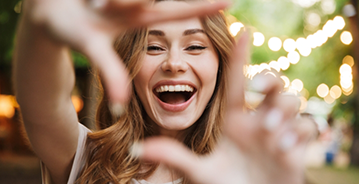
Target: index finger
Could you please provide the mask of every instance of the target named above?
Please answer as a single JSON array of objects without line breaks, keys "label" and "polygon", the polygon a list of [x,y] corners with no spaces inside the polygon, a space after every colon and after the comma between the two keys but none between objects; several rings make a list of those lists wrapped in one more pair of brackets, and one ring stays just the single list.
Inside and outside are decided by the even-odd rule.
[{"label": "index finger", "polygon": [[228,90],[229,89],[227,102],[228,104],[228,109],[230,109],[237,108],[242,109],[244,104],[244,87],[245,81],[243,69],[244,64],[249,60],[249,36],[248,32],[245,32],[240,38],[235,46],[234,50],[233,48],[233,54],[229,65],[228,82],[229,80],[228,87],[229,85]]},{"label": "index finger", "polygon": [[218,11],[226,8],[231,3],[224,1],[212,3],[204,2],[195,2],[197,3],[192,2],[187,4],[168,4],[155,7],[151,8],[148,8],[139,21],[140,24],[147,25],[165,21],[174,20],[178,20],[185,19],[197,16],[203,16],[218,13]]}]

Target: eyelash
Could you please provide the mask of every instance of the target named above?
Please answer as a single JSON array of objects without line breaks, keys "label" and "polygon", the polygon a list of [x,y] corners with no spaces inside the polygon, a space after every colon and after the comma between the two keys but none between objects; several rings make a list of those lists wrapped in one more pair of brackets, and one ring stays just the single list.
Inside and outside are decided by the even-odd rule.
[{"label": "eyelash", "polygon": [[164,49],[160,48],[162,47],[156,46],[148,46],[147,49],[147,51],[164,51]]},{"label": "eyelash", "polygon": [[188,47],[184,50],[190,51],[197,50],[203,50],[207,48],[207,47],[202,46],[198,45],[193,45]]},{"label": "eyelash", "polygon": [[[207,48],[207,47],[196,45],[192,45],[188,47],[184,50],[188,51],[199,50],[203,50]],[[148,46],[147,49],[147,51],[164,51],[164,49],[158,46]]]}]

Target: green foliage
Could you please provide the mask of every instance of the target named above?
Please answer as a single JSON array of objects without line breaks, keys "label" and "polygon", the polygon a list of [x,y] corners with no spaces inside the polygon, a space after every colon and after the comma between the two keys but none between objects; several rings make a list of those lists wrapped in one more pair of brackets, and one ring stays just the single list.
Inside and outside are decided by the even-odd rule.
[{"label": "green foliage", "polygon": [[[258,31],[264,34],[266,41],[262,46],[258,47],[252,46],[252,64],[268,63],[273,60],[277,60],[281,56],[287,56],[287,52],[283,48],[276,52],[270,50],[267,45],[270,37],[278,37],[283,41],[287,38],[291,38],[295,40],[300,37],[304,38],[322,28],[328,19],[333,19],[336,15],[340,15],[342,8],[349,0],[336,0],[336,9],[334,13],[327,15],[323,12],[320,5],[320,1],[309,8],[303,8],[289,0],[288,1],[278,0],[249,0],[251,1],[237,0],[229,11],[230,14],[234,16],[248,27],[251,32]],[[330,87],[334,85],[339,85],[339,68],[342,63],[342,59],[350,52],[350,47],[343,45],[340,41],[339,36],[342,31],[339,31],[321,47],[313,49],[311,54],[307,57],[302,56],[298,64],[292,65],[288,70],[283,72],[291,81],[297,78],[302,80],[305,88],[309,91],[311,96],[316,96],[316,88],[320,83],[325,83]],[[316,12],[321,18],[321,22],[319,26],[315,28],[308,26],[305,20],[307,13]],[[345,26],[344,30],[348,29]]]}]

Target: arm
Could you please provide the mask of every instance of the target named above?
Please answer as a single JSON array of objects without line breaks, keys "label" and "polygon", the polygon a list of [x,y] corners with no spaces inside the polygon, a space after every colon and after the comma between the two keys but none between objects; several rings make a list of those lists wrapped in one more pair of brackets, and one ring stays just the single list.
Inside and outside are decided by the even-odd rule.
[{"label": "arm", "polygon": [[74,85],[74,73],[70,57],[69,49],[62,44],[53,41],[43,28],[33,22],[28,2],[27,0],[24,5],[24,11],[18,28],[14,59],[14,81],[17,99],[20,105],[23,119],[27,133],[35,153],[38,155],[48,168],[54,181],[60,181],[57,183],[65,183],[68,177],[71,168],[72,160],[76,150],[78,132],[77,115],[71,101],[71,91]]}]

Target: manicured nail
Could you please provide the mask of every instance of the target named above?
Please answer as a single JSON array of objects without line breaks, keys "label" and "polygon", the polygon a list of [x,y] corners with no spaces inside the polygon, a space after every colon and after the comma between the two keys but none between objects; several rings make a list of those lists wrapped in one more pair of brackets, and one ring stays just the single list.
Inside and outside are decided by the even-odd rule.
[{"label": "manicured nail", "polygon": [[281,122],[283,118],[283,112],[277,109],[271,109],[268,113],[265,119],[264,124],[265,129],[269,131],[273,131],[274,129],[278,127],[278,126]]},{"label": "manicured nail", "polygon": [[139,142],[134,142],[130,148],[129,150],[129,154],[133,157],[135,158],[139,158],[143,153],[143,144]]},{"label": "manicured nail", "polygon": [[124,112],[124,107],[119,103],[110,103],[109,106],[110,111],[113,116],[117,117],[121,116]]},{"label": "manicured nail", "polygon": [[279,148],[283,151],[286,151],[293,147],[296,144],[298,137],[295,133],[289,132],[288,132],[284,134],[279,144]]},{"label": "manicured nail", "polygon": [[261,75],[256,75],[249,83],[249,89],[254,91],[263,93],[267,87],[268,83],[267,84],[265,76]]}]

